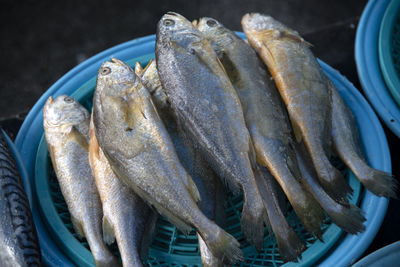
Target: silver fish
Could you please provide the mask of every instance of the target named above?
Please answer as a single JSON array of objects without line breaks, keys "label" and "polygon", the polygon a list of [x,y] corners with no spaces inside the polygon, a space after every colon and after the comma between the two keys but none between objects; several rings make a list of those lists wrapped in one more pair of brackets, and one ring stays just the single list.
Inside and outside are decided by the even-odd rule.
[{"label": "silver fish", "polygon": [[334,115],[332,119],[332,130],[333,146],[335,150],[344,163],[349,167],[364,186],[373,193],[379,196],[388,197],[396,197],[396,192],[398,185],[397,181],[393,179],[392,174],[369,167],[363,153],[360,139],[357,127],[351,111],[344,101],[331,81],[327,78],[329,87],[332,95],[332,112]]},{"label": "silver fish", "polygon": [[256,184],[252,168],[255,163],[254,149],[244,120],[242,108],[238,97],[223,67],[217,57],[210,44],[192,24],[192,23],[177,13],[169,12],[160,19],[157,27],[156,48],[157,68],[159,72],[161,82],[173,109],[179,125],[188,137],[196,146],[204,158],[229,187],[235,195],[242,190],[244,195],[244,203],[241,222],[242,230],[247,241],[259,248],[263,245],[263,217],[265,213],[261,197]]},{"label": "silver fish", "polygon": [[45,135],[54,169],[63,195],[71,215],[71,219],[74,229],[80,237],[86,237],[95,261],[96,266],[119,266],[118,262],[108,249],[103,240],[102,231],[102,208],[99,196],[89,163],[88,147],[89,143],[89,114],[87,110],[72,98],[65,95],[61,95],[54,100],[50,96],[43,109]]},{"label": "silver fish", "polygon": [[310,154],[320,182],[326,191],[337,201],[347,202],[347,195],[353,191],[338,170],[330,162],[331,127],[332,123],[331,96],[324,74],[316,59],[310,50],[310,46],[297,32],[268,16],[255,13],[245,15],[242,20],[242,26],[250,44],[257,51],[269,70],[286,105],[296,138],[298,142],[303,140]]},{"label": "silver fish", "polygon": [[289,120],[282,101],[277,90],[263,64],[253,49],[234,33],[213,18],[201,18],[198,24],[199,29],[212,44],[236,90],[242,104],[245,121],[254,145],[258,163],[268,169],[281,186],[302,223],[309,232],[321,238],[322,234],[321,227],[324,217],[323,211],[312,195],[305,190],[299,181],[301,175],[298,168],[295,153],[293,149],[294,143]]},{"label": "silver fish", "polygon": [[[152,96],[153,101],[168,132],[175,147],[178,156],[182,164],[194,181],[199,191],[201,199],[199,206],[202,212],[211,220],[215,221],[219,224],[223,221],[224,207],[224,192],[221,184],[218,178],[208,165],[201,157],[190,142],[179,129],[175,121],[172,109],[168,101],[168,99],[161,85],[156,67],[156,63],[153,59],[144,70],[140,70],[137,63],[135,67],[135,73],[140,77],[142,82],[148,90]],[[202,266],[224,266],[222,260],[215,257],[208,248],[205,243],[200,234],[197,234],[199,241],[200,253],[201,251]]]},{"label": "silver fish", "polygon": [[236,240],[204,215],[196,204],[201,199],[197,187],[180,162],[170,138],[156,110],[149,93],[130,67],[123,62],[116,59],[103,63],[99,70],[95,94],[93,100],[93,118],[97,140],[116,175],[120,179],[131,188],[143,199],[156,208],[158,212],[165,216],[183,232],[188,233],[193,226],[206,243],[213,255],[231,262],[235,262],[242,259],[242,253]]},{"label": "silver fish", "polygon": [[117,178],[112,170],[110,165],[98,143],[94,131],[94,126],[91,119],[90,129],[89,160],[99,193],[103,209],[103,239],[107,244],[111,244],[116,239],[122,260],[123,266],[128,267],[143,266],[142,259],[147,256],[147,251],[155,231],[155,225],[157,217],[150,209],[145,202]]}]

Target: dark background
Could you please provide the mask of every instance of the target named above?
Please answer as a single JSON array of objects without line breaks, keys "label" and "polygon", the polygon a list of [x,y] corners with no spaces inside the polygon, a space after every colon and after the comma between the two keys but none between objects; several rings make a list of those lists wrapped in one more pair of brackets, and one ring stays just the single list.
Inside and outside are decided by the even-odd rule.
[{"label": "dark background", "polygon": [[[309,42],[314,45],[312,49],[315,55],[339,71],[360,89],[354,58],[354,43],[357,24],[367,1],[345,0],[326,1],[316,0],[294,0],[284,1],[280,0],[188,1],[108,1],[87,1],[83,2],[65,1],[59,3],[47,1],[1,1],[0,18],[1,25],[0,58],[0,123],[13,140],[24,118],[39,97],[57,80],[76,65],[88,58],[110,47],[132,39],[155,33],[156,24],[162,15],[168,11],[176,11],[191,20],[204,16],[214,17],[231,29],[241,31],[240,22],[242,16],[248,12],[259,12],[269,14],[295,29]],[[364,255],[400,239],[399,200],[391,200],[387,214],[380,230],[373,242]],[[391,150],[394,176],[399,176],[399,168],[395,163],[399,153],[395,149],[399,144],[399,139],[384,126]]]}]

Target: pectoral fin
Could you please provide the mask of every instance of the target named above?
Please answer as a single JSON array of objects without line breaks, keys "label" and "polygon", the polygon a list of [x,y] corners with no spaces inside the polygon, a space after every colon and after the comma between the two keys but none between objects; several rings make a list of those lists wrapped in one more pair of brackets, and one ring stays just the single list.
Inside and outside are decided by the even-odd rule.
[{"label": "pectoral fin", "polygon": [[103,239],[105,243],[109,245],[113,243],[115,240],[115,236],[113,227],[109,220],[108,220],[106,216],[103,216],[102,226],[103,234]]}]

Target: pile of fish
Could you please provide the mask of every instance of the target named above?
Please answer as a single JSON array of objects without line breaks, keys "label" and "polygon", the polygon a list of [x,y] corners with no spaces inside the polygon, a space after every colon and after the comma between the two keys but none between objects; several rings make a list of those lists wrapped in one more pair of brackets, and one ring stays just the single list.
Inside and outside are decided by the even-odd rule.
[{"label": "pile of fish", "polygon": [[334,153],[348,166],[367,189],[379,196],[395,197],[396,184],[390,174],[369,167],[364,157],[353,115],[330,80],[322,71],[307,42],[296,32],[270,17],[256,13],[245,15],[242,20],[243,29],[247,37],[248,44],[213,18],[203,18],[192,23],[177,13],[169,12],[162,17],[157,26],[156,57],[144,70],[138,62],[134,70],[125,63],[115,58],[103,63],[99,70],[93,101],[92,115],[76,101],[68,96],[50,97],[44,107],[44,128],[51,159],[76,232],[87,239],[97,266],[115,266],[119,264],[106,246],[116,239],[124,266],[142,266],[141,261],[154,234],[156,211],[186,234],[193,228],[197,231],[203,266],[221,266],[242,261],[243,257],[238,241],[219,226],[224,220],[224,202],[227,188],[234,195],[243,194],[241,229],[247,242],[261,250],[264,240],[264,224],[274,233],[282,259],[286,261],[296,261],[307,247],[286,220],[283,191],[305,229],[322,240],[321,226],[326,215],[346,232],[356,234],[364,231],[364,218],[361,210],[347,201],[352,190],[340,172],[331,164],[330,157]]}]

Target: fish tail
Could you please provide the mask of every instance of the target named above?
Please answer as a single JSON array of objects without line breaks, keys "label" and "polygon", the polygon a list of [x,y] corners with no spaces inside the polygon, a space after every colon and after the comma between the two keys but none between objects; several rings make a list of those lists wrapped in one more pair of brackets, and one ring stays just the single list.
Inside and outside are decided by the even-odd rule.
[{"label": "fish tail", "polygon": [[[199,233],[206,244],[208,248],[214,256],[224,262],[232,264],[239,262],[244,260],[243,253],[240,248],[240,243],[232,236],[226,232],[221,228],[214,224],[206,224],[206,227],[199,229]],[[202,234],[206,233],[206,235]]]},{"label": "fish tail", "polygon": [[389,197],[396,198],[396,193],[398,188],[398,184],[397,180],[395,180],[391,174],[386,172],[375,169],[368,166],[365,162],[360,160],[360,164],[357,166],[352,166],[352,170],[363,185],[370,191],[376,195],[384,197]]},{"label": "fish tail", "polygon": [[264,172],[259,168],[254,171],[259,190],[269,217],[270,228],[273,232],[277,243],[280,255],[284,261],[297,261],[298,258],[301,258],[301,254],[306,248],[304,243],[294,231],[287,222],[283,212],[280,207],[279,200],[276,195],[276,188],[274,188],[274,178],[265,170]]},{"label": "fish tail", "polygon": [[101,230],[96,227],[97,226],[85,224],[82,227],[84,232],[94,259],[96,267],[117,266],[115,267],[122,266],[117,259],[113,255],[109,250],[103,241],[101,234]]},{"label": "fish tail", "polygon": [[279,235],[275,234],[276,241],[278,246],[279,252],[281,256],[284,261],[292,261],[297,262],[297,260],[302,258],[301,253],[306,249],[306,245],[304,243],[299,237],[293,230],[293,229],[289,227],[290,231],[285,232],[285,235]]},{"label": "fish tail", "polygon": [[244,202],[242,211],[241,224],[241,229],[247,242],[254,244],[257,250],[261,250],[263,246],[264,240],[264,218],[269,215],[265,215],[266,211],[263,204],[262,199],[257,188],[255,186],[255,190],[245,189],[244,192]]},{"label": "fish tail", "polygon": [[316,168],[319,180],[322,186],[329,195],[336,201],[340,203],[348,203],[347,197],[352,194],[353,190],[344,178],[342,174],[334,167],[332,165],[324,153],[324,156],[320,158],[320,161],[314,162],[315,168]]},{"label": "fish tail", "polygon": [[329,216],[334,223],[340,227],[345,231],[351,234],[357,234],[365,231],[365,227],[363,223],[366,220],[363,214],[363,211],[356,206],[351,204],[345,206],[338,204],[340,207],[338,210],[329,212]]},{"label": "fish tail", "polygon": [[222,260],[216,257],[211,253],[206,244],[198,232],[197,235],[199,241],[199,245],[201,257],[202,266],[205,267],[221,267],[225,266]]}]

